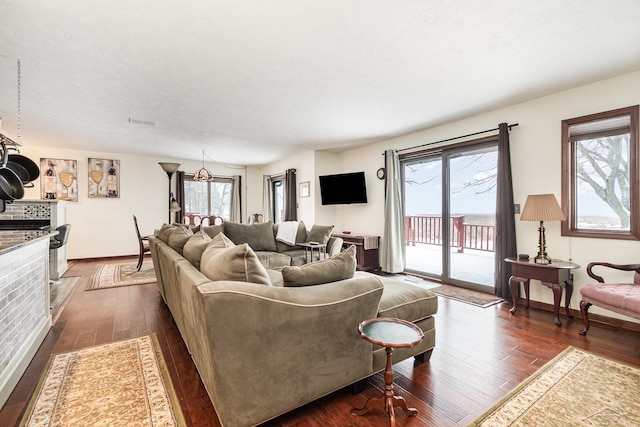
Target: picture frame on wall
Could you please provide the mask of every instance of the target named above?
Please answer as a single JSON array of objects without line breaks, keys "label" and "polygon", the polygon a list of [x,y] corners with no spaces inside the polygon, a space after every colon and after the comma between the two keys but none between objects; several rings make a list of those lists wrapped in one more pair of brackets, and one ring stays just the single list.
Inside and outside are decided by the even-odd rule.
[{"label": "picture frame on wall", "polygon": [[302,198],[311,196],[310,195],[310,182],[308,181],[304,181],[306,182],[301,182],[299,185],[299,196]]},{"label": "picture frame on wall", "polygon": [[41,197],[42,200],[61,200],[74,202],[78,202],[77,160],[66,159],[40,158],[40,179],[41,183],[40,187]]},{"label": "picture frame on wall", "polygon": [[120,161],[113,159],[106,159],[88,158],[88,198],[120,198]]}]

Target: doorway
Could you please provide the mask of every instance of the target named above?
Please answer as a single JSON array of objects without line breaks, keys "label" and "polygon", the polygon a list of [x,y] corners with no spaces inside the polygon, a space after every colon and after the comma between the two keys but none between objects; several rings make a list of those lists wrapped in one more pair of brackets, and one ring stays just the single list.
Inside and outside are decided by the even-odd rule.
[{"label": "doorway", "polygon": [[402,160],[404,213],[405,217],[406,271],[437,279],[444,283],[457,284],[468,288],[486,291],[494,287],[496,185],[498,152],[496,143],[484,143],[480,145],[436,150],[415,155]]}]

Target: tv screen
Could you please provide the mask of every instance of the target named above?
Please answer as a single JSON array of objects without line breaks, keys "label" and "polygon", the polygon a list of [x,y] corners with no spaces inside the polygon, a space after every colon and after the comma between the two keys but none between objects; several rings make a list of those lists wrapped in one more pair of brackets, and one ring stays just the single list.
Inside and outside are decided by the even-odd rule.
[{"label": "tv screen", "polygon": [[364,172],[356,172],[352,173],[319,176],[319,180],[321,193],[321,200],[323,205],[347,204],[360,203],[367,203],[366,189]]}]

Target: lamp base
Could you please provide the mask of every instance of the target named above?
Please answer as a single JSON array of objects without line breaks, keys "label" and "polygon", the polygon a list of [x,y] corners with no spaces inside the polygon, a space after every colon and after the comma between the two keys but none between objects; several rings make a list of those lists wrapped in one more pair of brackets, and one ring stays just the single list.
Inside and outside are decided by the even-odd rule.
[{"label": "lamp base", "polygon": [[544,255],[539,255],[534,258],[534,263],[546,265],[551,264],[551,259],[546,254]]}]

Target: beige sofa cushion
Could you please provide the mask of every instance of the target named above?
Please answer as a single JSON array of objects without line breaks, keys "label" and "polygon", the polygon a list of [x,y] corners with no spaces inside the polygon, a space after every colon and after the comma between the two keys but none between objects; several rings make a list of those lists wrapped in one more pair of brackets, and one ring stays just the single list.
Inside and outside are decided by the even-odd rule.
[{"label": "beige sofa cushion", "polygon": [[307,286],[337,281],[352,278],[355,272],[356,266],[356,247],[352,245],[344,251],[328,259],[310,263],[300,266],[282,267],[283,283],[285,287],[290,287]]},{"label": "beige sofa cushion", "polygon": [[186,226],[178,226],[169,234],[168,241],[168,245],[177,252],[181,255],[183,255],[183,248],[186,243],[194,233]]},{"label": "beige sofa cushion", "polygon": [[202,255],[200,265],[200,271],[208,278],[213,281],[226,280],[248,282],[267,285],[272,285],[269,276],[265,268],[258,259],[255,253],[248,244],[234,245],[223,233],[219,233],[209,244]]},{"label": "beige sofa cushion", "polygon": [[183,248],[183,256],[193,265],[198,269],[200,269],[201,258],[203,253],[211,241],[213,239],[203,231],[199,231],[189,238],[189,239],[185,244]]},{"label": "beige sofa cushion", "polygon": [[166,223],[162,225],[161,229],[160,229],[157,237],[165,243],[168,243],[169,235],[170,237],[171,232],[178,228],[174,225],[166,224]]},{"label": "beige sofa cushion", "polygon": [[224,234],[236,244],[247,243],[255,251],[276,251],[276,243],[273,231],[273,225],[271,222],[254,224],[249,225],[230,222],[226,222],[224,225]]},{"label": "beige sofa cushion", "polygon": [[307,242],[317,242],[321,244],[327,244],[334,228],[334,225],[329,226],[325,226],[314,224],[311,229],[308,233],[307,238]]}]

